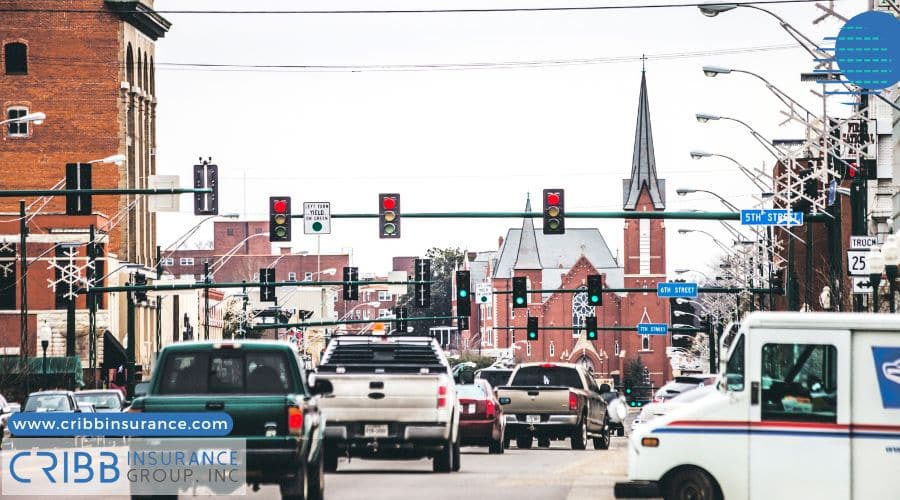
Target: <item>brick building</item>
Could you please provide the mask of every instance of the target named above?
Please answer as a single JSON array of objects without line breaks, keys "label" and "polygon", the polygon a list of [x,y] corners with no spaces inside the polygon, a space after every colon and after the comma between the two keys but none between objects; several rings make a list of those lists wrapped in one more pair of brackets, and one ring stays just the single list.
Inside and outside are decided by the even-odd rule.
[{"label": "brick building", "polygon": [[[152,9],[152,1],[96,0],[71,0],[62,5],[55,2],[12,0],[5,2],[0,21],[0,103],[3,120],[41,111],[46,115],[46,123],[8,123],[0,132],[0,190],[31,189],[58,189],[64,186],[66,164],[93,162],[91,188],[147,188],[148,176],[155,174],[155,42],[166,33],[171,24]],[[19,242],[19,199],[0,197],[0,220],[16,222],[0,225],[0,260],[5,266],[0,275],[0,324],[2,349],[8,354],[20,347],[20,339],[27,337],[27,351],[32,354],[37,327],[46,321],[54,331],[51,346],[63,345],[68,321],[60,299],[61,289],[47,288],[48,280],[58,280],[58,272],[46,269],[52,264],[71,261],[80,267],[86,263],[85,254],[89,226],[93,224],[99,237],[97,250],[101,254],[97,277],[118,267],[120,260],[151,267],[155,249],[155,217],[149,211],[146,196],[94,196],[91,215],[65,217],[64,197],[25,198],[29,237],[27,244],[28,307],[24,336],[19,322],[23,271],[20,265],[11,281],[7,271],[23,250]],[[104,362],[104,338],[120,343],[125,341],[124,301],[113,295],[103,298],[98,313],[98,363]],[[88,367],[86,310],[83,297],[76,301],[76,352],[82,359],[82,366]],[[153,341],[154,308],[151,303],[137,308],[138,358],[146,341]],[[126,157],[121,166],[94,161],[117,154]],[[123,283],[128,277],[114,273],[105,284]]]},{"label": "brick building", "polygon": [[[513,347],[516,357],[525,361],[564,361],[582,363],[600,377],[620,380],[627,362],[638,356],[647,368],[652,385],[658,387],[670,378],[671,370],[667,356],[668,336],[641,336],[632,331],[600,330],[597,341],[584,339],[583,327],[586,317],[597,316],[599,327],[633,327],[639,323],[669,323],[669,302],[653,293],[603,293],[602,306],[595,307],[588,305],[586,292],[572,294],[553,290],[586,288],[586,277],[591,274],[603,275],[606,288],[656,287],[656,282],[666,281],[665,225],[662,220],[626,219],[624,226],[624,250],[621,262],[611,252],[598,229],[567,227],[564,235],[547,235],[535,230],[532,218],[525,218],[520,228],[512,228],[500,242],[499,251],[478,253],[465,264],[471,270],[473,288],[480,282],[489,282],[494,291],[512,291],[512,277],[527,277],[528,289],[545,291],[530,293],[527,308],[512,308],[512,294],[494,294],[492,303],[473,306],[472,332],[480,332],[482,349],[495,352]],[[631,177],[623,181],[623,210],[628,211],[661,211],[665,209],[665,182],[657,177],[651,130],[646,79],[642,74]],[[539,341],[525,342],[525,329],[528,316],[538,316],[540,326],[547,329],[540,330]],[[529,199],[524,210],[529,213],[532,208]]]}]

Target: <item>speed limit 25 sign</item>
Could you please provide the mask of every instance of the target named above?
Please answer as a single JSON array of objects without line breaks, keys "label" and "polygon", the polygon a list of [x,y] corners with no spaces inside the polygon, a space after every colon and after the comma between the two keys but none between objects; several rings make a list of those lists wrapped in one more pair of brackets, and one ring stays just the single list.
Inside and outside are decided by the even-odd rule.
[{"label": "speed limit 25 sign", "polygon": [[868,258],[869,251],[848,251],[848,273],[851,275],[869,275],[869,266],[867,256]]}]

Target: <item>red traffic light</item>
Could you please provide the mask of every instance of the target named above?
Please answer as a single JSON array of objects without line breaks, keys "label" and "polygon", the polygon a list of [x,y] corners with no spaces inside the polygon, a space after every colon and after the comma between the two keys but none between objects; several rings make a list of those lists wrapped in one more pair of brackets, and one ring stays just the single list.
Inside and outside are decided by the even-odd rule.
[{"label": "red traffic light", "polygon": [[396,201],[394,198],[390,197],[387,197],[383,198],[382,203],[383,209],[387,210],[391,210],[395,209],[396,205]]},{"label": "red traffic light", "polygon": [[559,204],[560,200],[560,197],[558,193],[548,193],[546,197],[547,204],[550,205],[555,205]]},{"label": "red traffic light", "polygon": [[286,213],[287,209],[287,201],[282,199],[273,201],[273,212],[281,214]]}]

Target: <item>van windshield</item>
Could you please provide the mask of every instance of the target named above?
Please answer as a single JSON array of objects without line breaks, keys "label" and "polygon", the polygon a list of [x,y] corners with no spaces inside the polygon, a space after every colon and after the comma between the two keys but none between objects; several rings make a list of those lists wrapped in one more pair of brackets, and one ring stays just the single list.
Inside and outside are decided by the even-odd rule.
[{"label": "van windshield", "polygon": [[740,392],[744,390],[744,373],[745,369],[744,344],[744,337],[742,334],[738,339],[726,366],[724,382],[727,390],[731,391]]}]

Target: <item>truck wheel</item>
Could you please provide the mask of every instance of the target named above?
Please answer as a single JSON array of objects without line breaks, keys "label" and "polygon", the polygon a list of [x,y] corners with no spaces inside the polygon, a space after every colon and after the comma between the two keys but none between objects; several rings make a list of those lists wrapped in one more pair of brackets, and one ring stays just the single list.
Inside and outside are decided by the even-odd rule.
[{"label": "truck wheel", "polygon": [[457,473],[460,469],[461,465],[460,455],[461,457],[461,446],[459,442],[458,442],[453,445],[452,471]]},{"label": "truck wheel", "polygon": [[453,466],[453,443],[448,441],[442,448],[440,452],[433,458],[433,472],[444,473],[452,472]]},{"label": "truck wheel", "polygon": [[685,468],[674,473],[667,479],[663,482],[663,492],[665,500],[722,500],[722,496],[713,478],[707,473],[697,468]]},{"label": "truck wheel", "polygon": [[339,455],[336,449],[326,447],[323,451],[323,456],[324,468],[325,472],[336,472],[338,465]]},{"label": "truck wheel", "polygon": [[523,434],[517,434],[516,439],[517,448],[522,449],[530,449],[532,446],[533,437],[529,434],[521,433]]},{"label": "truck wheel", "polygon": [[550,439],[547,437],[542,437],[538,438],[538,447],[545,448],[551,447],[550,446]]},{"label": "truck wheel", "polygon": [[323,500],[324,496],[325,482],[324,459],[324,454],[321,454],[318,460],[308,468],[308,493],[307,500]]},{"label": "truck wheel", "polygon": [[301,465],[294,477],[285,480],[280,483],[280,489],[282,500],[306,500],[308,493],[308,484],[306,480],[307,473],[305,465]]},{"label": "truck wheel", "polygon": [[579,424],[572,432],[570,438],[572,450],[584,450],[586,447],[587,437],[586,418],[582,417]]},{"label": "truck wheel", "polygon": [[596,437],[592,438],[594,450],[608,450],[610,443],[610,431],[608,422],[605,418],[601,429],[601,433],[600,437]]}]

